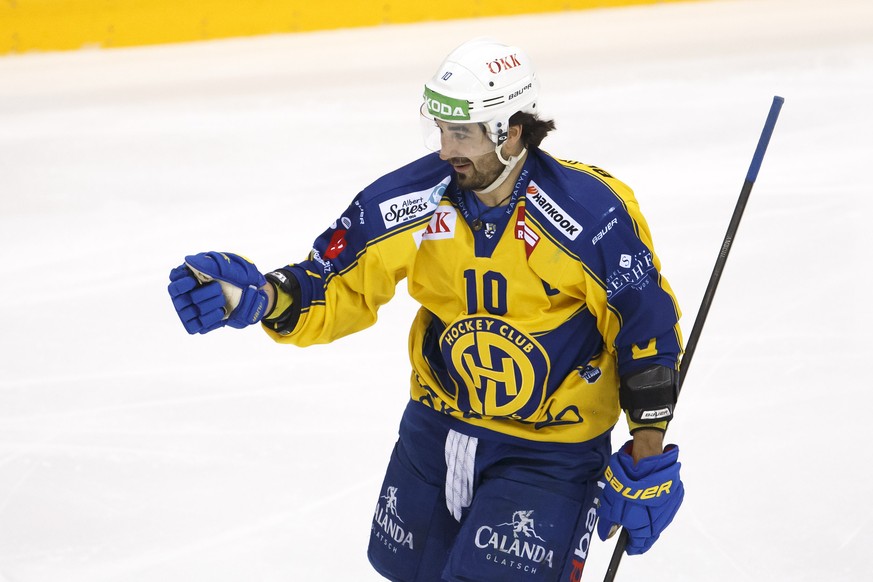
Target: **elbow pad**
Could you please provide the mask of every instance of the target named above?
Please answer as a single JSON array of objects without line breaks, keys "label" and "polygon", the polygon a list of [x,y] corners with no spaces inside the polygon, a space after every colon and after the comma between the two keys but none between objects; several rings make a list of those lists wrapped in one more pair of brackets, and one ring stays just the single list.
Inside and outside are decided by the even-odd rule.
[{"label": "elbow pad", "polygon": [[621,408],[625,410],[632,421],[639,424],[651,424],[659,422],[672,420],[674,407],[677,399],[677,374],[673,369],[662,365],[652,365],[626,375],[621,378],[619,393]]}]

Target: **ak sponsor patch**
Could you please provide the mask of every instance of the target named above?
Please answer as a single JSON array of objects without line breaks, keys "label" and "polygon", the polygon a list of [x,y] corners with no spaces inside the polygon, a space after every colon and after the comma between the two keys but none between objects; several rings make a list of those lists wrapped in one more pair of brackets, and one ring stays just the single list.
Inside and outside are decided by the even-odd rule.
[{"label": "ak sponsor patch", "polygon": [[457,211],[453,206],[445,205],[437,208],[422,235],[422,239],[427,240],[449,239],[454,237],[457,218]]},{"label": "ak sponsor patch", "polygon": [[432,216],[430,221],[424,230],[416,230],[412,234],[417,248],[420,248],[422,241],[427,240],[440,240],[451,239],[455,237],[457,220],[457,211],[452,205],[443,205],[437,207]]}]

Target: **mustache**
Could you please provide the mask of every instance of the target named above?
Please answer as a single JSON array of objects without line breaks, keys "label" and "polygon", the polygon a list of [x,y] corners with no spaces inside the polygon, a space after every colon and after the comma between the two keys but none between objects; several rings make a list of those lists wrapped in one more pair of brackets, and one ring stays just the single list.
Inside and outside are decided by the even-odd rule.
[{"label": "mustache", "polygon": [[467,158],[451,158],[447,161],[452,165],[462,165],[469,164],[472,162]]}]

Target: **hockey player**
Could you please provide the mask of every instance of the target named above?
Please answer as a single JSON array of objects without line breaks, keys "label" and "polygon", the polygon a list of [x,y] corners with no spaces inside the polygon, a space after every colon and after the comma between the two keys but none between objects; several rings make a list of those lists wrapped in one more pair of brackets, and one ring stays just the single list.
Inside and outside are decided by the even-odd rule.
[{"label": "hockey player", "polygon": [[[361,191],[333,225],[317,238],[307,258],[262,275],[250,261],[233,253],[206,252],[192,255],[170,273],[169,293],[188,333],[205,333],[227,325],[238,328],[259,323],[275,341],[303,346],[329,342],[374,324],[378,308],[392,298],[397,283],[405,277],[409,294],[422,305],[410,330],[411,394],[376,505],[368,553],[372,566],[387,579],[405,582],[579,581],[595,528],[604,540],[618,524],[629,531],[628,553],[645,553],[673,518],[684,497],[676,446],[663,447],[663,437],[676,401],[676,368],[681,349],[678,306],[654,253],[649,230],[630,188],[600,168],[551,157],[539,145],[555,125],[537,115],[538,82],[530,59],[520,48],[477,38],[453,50],[425,86],[421,111],[426,143],[436,151],[382,177]],[[623,408],[633,438],[611,455],[610,434]]]}]

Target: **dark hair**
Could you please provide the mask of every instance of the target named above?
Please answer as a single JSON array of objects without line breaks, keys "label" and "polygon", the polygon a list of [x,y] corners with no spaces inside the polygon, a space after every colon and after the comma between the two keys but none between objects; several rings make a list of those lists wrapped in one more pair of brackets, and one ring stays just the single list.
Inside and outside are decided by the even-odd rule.
[{"label": "dark hair", "polygon": [[526,148],[538,148],[543,140],[549,132],[555,130],[556,126],[554,120],[543,120],[538,118],[537,115],[523,112],[517,112],[510,117],[509,122],[509,126],[518,125],[522,125],[522,140]]}]

